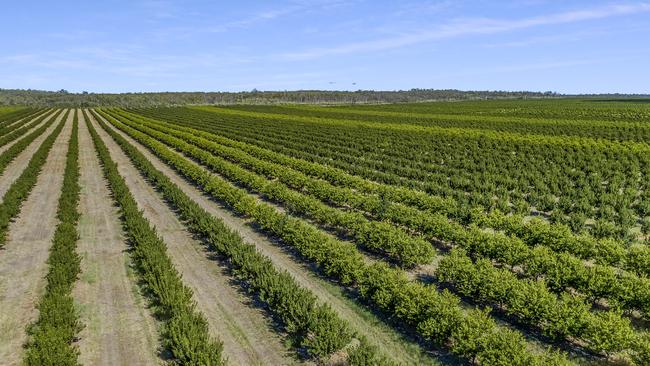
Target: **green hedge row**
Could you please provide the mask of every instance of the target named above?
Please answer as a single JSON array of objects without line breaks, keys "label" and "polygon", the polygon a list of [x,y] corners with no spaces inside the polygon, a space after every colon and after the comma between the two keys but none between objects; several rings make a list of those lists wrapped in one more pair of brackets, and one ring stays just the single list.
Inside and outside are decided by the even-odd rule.
[{"label": "green hedge row", "polygon": [[590,351],[607,355],[616,354],[627,354],[638,361],[638,365],[647,365],[650,359],[641,359],[644,353],[636,351],[647,347],[640,333],[634,331],[630,319],[622,317],[618,311],[591,311],[591,307],[579,297],[565,293],[560,299],[550,292],[542,281],[522,280],[510,271],[496,268],[487,259],[478,259],[475,264],[462,250],[453,249],[451,254],[443,258],[435,274],[440,281],[452,284],[457,291],[476,302],[501,309],[507,314],[515,317],[524,324],[540,328],[545,335],[555,340],[564,339],[581,342]]},{"label": "green hedge row", "polygon": [[307,222],[278,211],[275,207],[259,201],[252,195],[180,156],[156,140],[102,113],[111,123],[150,149],[155,154],[185,177],[199,186],[208,194],[226,203],[237,212],[249,216],[266,231],[278,236],[287,244],[292,246],[307,260],[314,263],[326,274],[337,280],[342,285],[351,286],[357,290],[362,299],[373,305],[379,310],[410,327],[432,344],[446,347],[454,354],[462,358],[487,365],[563,365],[568,363],[564,356],[550,351],[537,353],[529,350],[527,342],[520,333],[497,325],[486,312],[476,309],[467,310],[461,307],[459,298],[447,291],[439,292],[436,287],[409,280],[405,272],[381,262],[367,264],[363,256],[354,245],[333,238]]},{"label": "green hedge row", "polygon": [[196,309],[191,290],[183,284],[181,277],[166,254],[166,245],[140,211],[123,178],[119,175],[116,164],[112,159],[108,150],[90,122],[84,110],[85,118],[106,178],[114,198],[120,208],[122,223],[133,250],[132,255],[141,279],[146,285],[157,306],[158,314],[165,325],[162,334],[163,346],[172,354],[175,361],[183,365],[223,365],[225,362],[222,356],[223,343],[214,340],[209,336],[207,321]]},{"label": "green hedge row", "polygon": [[79,173],[78,116],[75,110],[71,135],[68,148],[61,195],[58,202],[57,217],[59,221],[53,239],[48,261],[49,267],[46,290],[38,305],[39,317],[28,329],[30,338],[26,346],[25,365],[49,365],[53,366],[66,365],[77,365],[78,350],[73,344],[77,334],[83,327],[76,312],[71,292],[80,271],[80,258],[76,251],[78,236],[77,225],[80,214],[77,208],[80,190],[79,181]]},{"label": "green hedge row", "polygon": [[[46,138],[30,160],[27,166],[21,174],[12,184],[3,197],[0,206],[0,248],[4,245],[7,239],[7,234],[10,222],[19,212],[22,205],[35,185],[39,174],[46,161],[49,152],[57,137],[62,129],[69,110],[65,115],[63,120],[50,135]],[[0,155],[0,172],[4,170],[2,163],[6,153],[13,156],[17,155],[16,150],[21,151],[31,142],[47,128],[50,124],[46,124],[41,128],[20,141],[5,152],[5,154]],[[19,149],[11,150],[18,145],[20,145]],[[25,140],[32,140],[22,144]]]},{"label": "green hedge row", "polygon": [[[326,304],[318,304],[314,294],[298,285],[289,273],[277,269],[270,259],[259,253],[254,245],[245,243],[239,234],[226,226],[222,220],[211,215],[203,209],[149,162],[146,157],[126,140],[98,119],[100,124],[120,146],[135,166],[162,194],[164,198],[176,211],[190,231],[202,237],[209,243],[212,250],[227,258],[232,274],[243,283],[246,289],[260,299],[282,323],[285,329],[307,353],[310,357],[324,359],[347,346],[354,336],[348,324],[339,318],[337,314]],[[390,364],[388,360],[384,359],[362,339],[360,345],[350,350],[350,364],[357,365]]]},{"label": "green hedge row", "polygon": [[606,238],[598,240],[587,234],[576,235],[572,233],[570,228],[564,225],[551,225],[540,219],[533,219],[525,224],[521,215],[505,215],[498,210],[488,215],[482,214],[472,214],[473,220],[476,224],[482,227],[489,227],[500,230],[509,235],[515,235],[530,246],[543,245],[559,252],[565,252],[586,260],[593,260],[597,263],[610,265],[631,271],[640,275],[650,276],[650,246],[640,244],[626,245],[620,241]]}]

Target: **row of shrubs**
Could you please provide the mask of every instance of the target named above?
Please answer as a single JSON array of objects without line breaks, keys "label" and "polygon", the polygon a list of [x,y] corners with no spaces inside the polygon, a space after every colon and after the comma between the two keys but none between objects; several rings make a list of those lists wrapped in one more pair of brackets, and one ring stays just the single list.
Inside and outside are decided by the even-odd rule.
[{"label": "row of shrubs", "polygon": [[39,315],[37,320],[28,328],[29,340],[26,346],[25,365],[72,366],[78,365],[78,350],[73,344],[77,334],[83,326],[79,319],[71,293],[75,282],[81,270],[80,265],[81,258],[76,251],[78,236],[77,225],[80,215],[77,207],[80,193],[79,174],[78,116],[75,110],[71,136],[69,141],[61,195],[58,202],[57,217],[59,221],[53,239],[48,260],[49,270],[46,277],[47,283],[45,291],[38,305]]},{"label": "row of shrubs", "polygon": [[636,273],[640,275],[650,276],[650,246],[639,244],[626,245],[620,241],[609,238],[598,240],[588,234],[574,235],[566,225],[551,225],[539,219],[534,219],[524,223],[523,216],[515,215],[505,215],[497,210],[489,215],[472,212],[473,222],[482,227],[489,227],[517,237],[530,246],[539,245],[544,245],[558,252],[565,252],[586,260],[592,260],[600,264],[610,265]]},{"label": "row of shrubs", "polygon": [[650,361],[650,344],[643,333],[635,331],[629,318],[622,317],[620,311],[592,311],[591,307],[579,296],[563,293],[560,298],[549,291],[544,282],[533,280],[522,280],[515,274],[507,270],[494,267],[491,262],[485,259],[479,259],[475,263],[461,250],[455,249],[442,259],[436,272],[436,276],[440,281],[451,284],[456,290],[476,303],[490,306],[500,309],[506,314],[515,318],[523,324],[539,328],[547,336],[556,341],[562,340],[579,341],[587,349],[594,353],[608,355],[616,354],[629,357],[639,365],[647,365]]}]

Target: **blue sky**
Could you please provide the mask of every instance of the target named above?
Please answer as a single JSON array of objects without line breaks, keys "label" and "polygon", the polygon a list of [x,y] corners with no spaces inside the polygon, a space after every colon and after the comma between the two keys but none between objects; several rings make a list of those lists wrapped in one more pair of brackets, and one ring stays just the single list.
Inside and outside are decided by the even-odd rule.
[{"label": "blue sky", "polygon": [[68,1],[23,1],[4,1],[0,15],[0,88],[11,88],[105,92],[156,91],[210,91],[332,89],[348,90],[367,89],[453,88],[467,90],[549,90],[571,93],[607,92],[650,93],[650,2],[630,1],[555,1],[533,0],[507,1],[376,1],[308,0],[273,1],[144,0]]}]

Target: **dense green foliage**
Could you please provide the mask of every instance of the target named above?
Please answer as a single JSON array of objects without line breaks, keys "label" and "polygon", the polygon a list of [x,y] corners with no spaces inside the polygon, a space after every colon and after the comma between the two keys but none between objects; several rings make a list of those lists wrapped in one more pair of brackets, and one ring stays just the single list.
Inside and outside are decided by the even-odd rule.
[{"label": "dense green foliage", "polygon": [[306,259],[314,263],[325,273],[343,285],[354,287],[364,300],[416,330],[422,337],[439,346],[446,346],[456,355],[471,360],[476,360],[484,364],[499,365],[566,364],[563,357],[554,353],[536,353],[529,350],[526,342],[521,334],[497,325],[486,313],[480,310],[465,310],[459,305],[460,300],[447,291],[439,292],[435,287],[409,280],[404,272],[381,263],[367,263],[362,254],[351,244],[333,238],[307,222],[279,211],[274,207],[258,200],[244,190],[205,170],[170,150],[162,143],[120,122],[106,113],[101,112],[114,125],[148,147],[159,157],[182,175],[211,195],[227,204],[237,212],[248,216],[268,232],[282,238],[285,243],[292,246]]},{"label": "dense green foliage", "polygon": [[[0,205],[0,248],[4,245],[7,239],[7,234],[10,222],[19,213],[23,202],[25,201],[36,184],[38,176],[47,159],[48,154],[57,137],[62,129],[65,122],[63,120],[47,138],[43,142],[31,158],[27,166],[16,180],[12,184],[2,198]],[[11,161],[22,150],[48,127],[48,123],[14,145],[0,156],[0,173],[9,163],[3,164],[7,160]],[[70,111],[68,110],[64,116],[64,119]],[[19,148],[12,150],[13,148],[19,146]]]},{"label": "dense green foliage", "polygon": [[[629,319],[623,317],[616,311],[589,312],[589,306],[579,297],[565,293],[559,299],[549,291],[543,282],[532,280],[521,281],[517,276],[508,270],[495,268],[488,260],[480,259],[474,264],[462,251],[453,250],[451,254],[443,258],[436,273],[441,281],[451,283],[461,293],[475,302],[489,304],[504,310],[506,314],[517,317],[523,323],[541,328],[544,334],[554,339],[570,338],[582,340],[587,348],[595,352],[616,353],[632,349],[636,358],[643,355],[634,348],[647,348],[641,335],[634,332]],[[644,365],[650,360],[642,360]]]},{"label": "dense green foliage", "polygon": [[207,323],[203,316],[196,310],[196,306],[192,298],[192,291],[182,283],[181,277],[166,254],[166,245],[140,211],[123,178],[119,175],[116,164],[112,159],[104,143],[86,116],[86,122],[111,191],[120,209],[122,222],[127,236],[133,248],[132,255],[141,279],[146,285],[149,292],[157,305],[158,313],[164,324],[162,337],[164,347],[171,352],[176,362],[183,365],[221,365],[225,363],[222,357],[222,343],[214,340],[209,336]]},{"label": "dense green foliage", "polygon": [[[387,104],[372,106],[355,106],[355,110],[366,112],[373,111],[387,112],[435,114],[473,115],[482,116],[497,116],[529,118],[540,118],[550,120],[578,121],[582,120],[617,121],[625,121],[640,122],[649,117],[648,112],[650,99],[646,98],[624,98],[620,97],[607,98],[548,100],[507,100],[486,102],[482,101],[475,101],[459,103],[422,103],[400,104]],[[346,106],[339,109],[347,111]]]},{"label": "dense green foliage", "polygon": [[5,106],[4,107],[0,107],[0,120],[6,116],[22,109],[22,107],[14,106],[9,107]]},{"label": "dense green foliage", "polygon": [[49,365],[53,366],[68,365],[78,365],[77,357],[78,353],[76,347],[72,345],[76,335],[82,327],[77,314],[71,292],[78,275],[81,271],[80,264],[81,259],[75,250],[78,237],[77,225],[80,214],[77,209],[80,191],[79,176],[78,116],[75,110],[71,136],[69,141],[61,195],[58,202],[57,217],[59,221],[53,238],[48,261],[49,267],[45,292],[38,305],[39,315],[37,321],[29,327],[28,331],[30,338],[26,346],[25,365]]}]

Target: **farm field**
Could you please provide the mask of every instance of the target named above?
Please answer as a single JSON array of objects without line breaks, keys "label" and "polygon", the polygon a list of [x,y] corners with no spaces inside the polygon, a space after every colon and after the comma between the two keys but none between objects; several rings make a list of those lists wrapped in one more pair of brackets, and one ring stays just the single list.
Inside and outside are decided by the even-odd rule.
[{"label": "farm field", "polygon": [[646,100],[546,99],[323,106],[315,105],[246,105],[137,108],[58,108],[0,107],[0,365],[303,365],[650,365],[650,104]]}]

